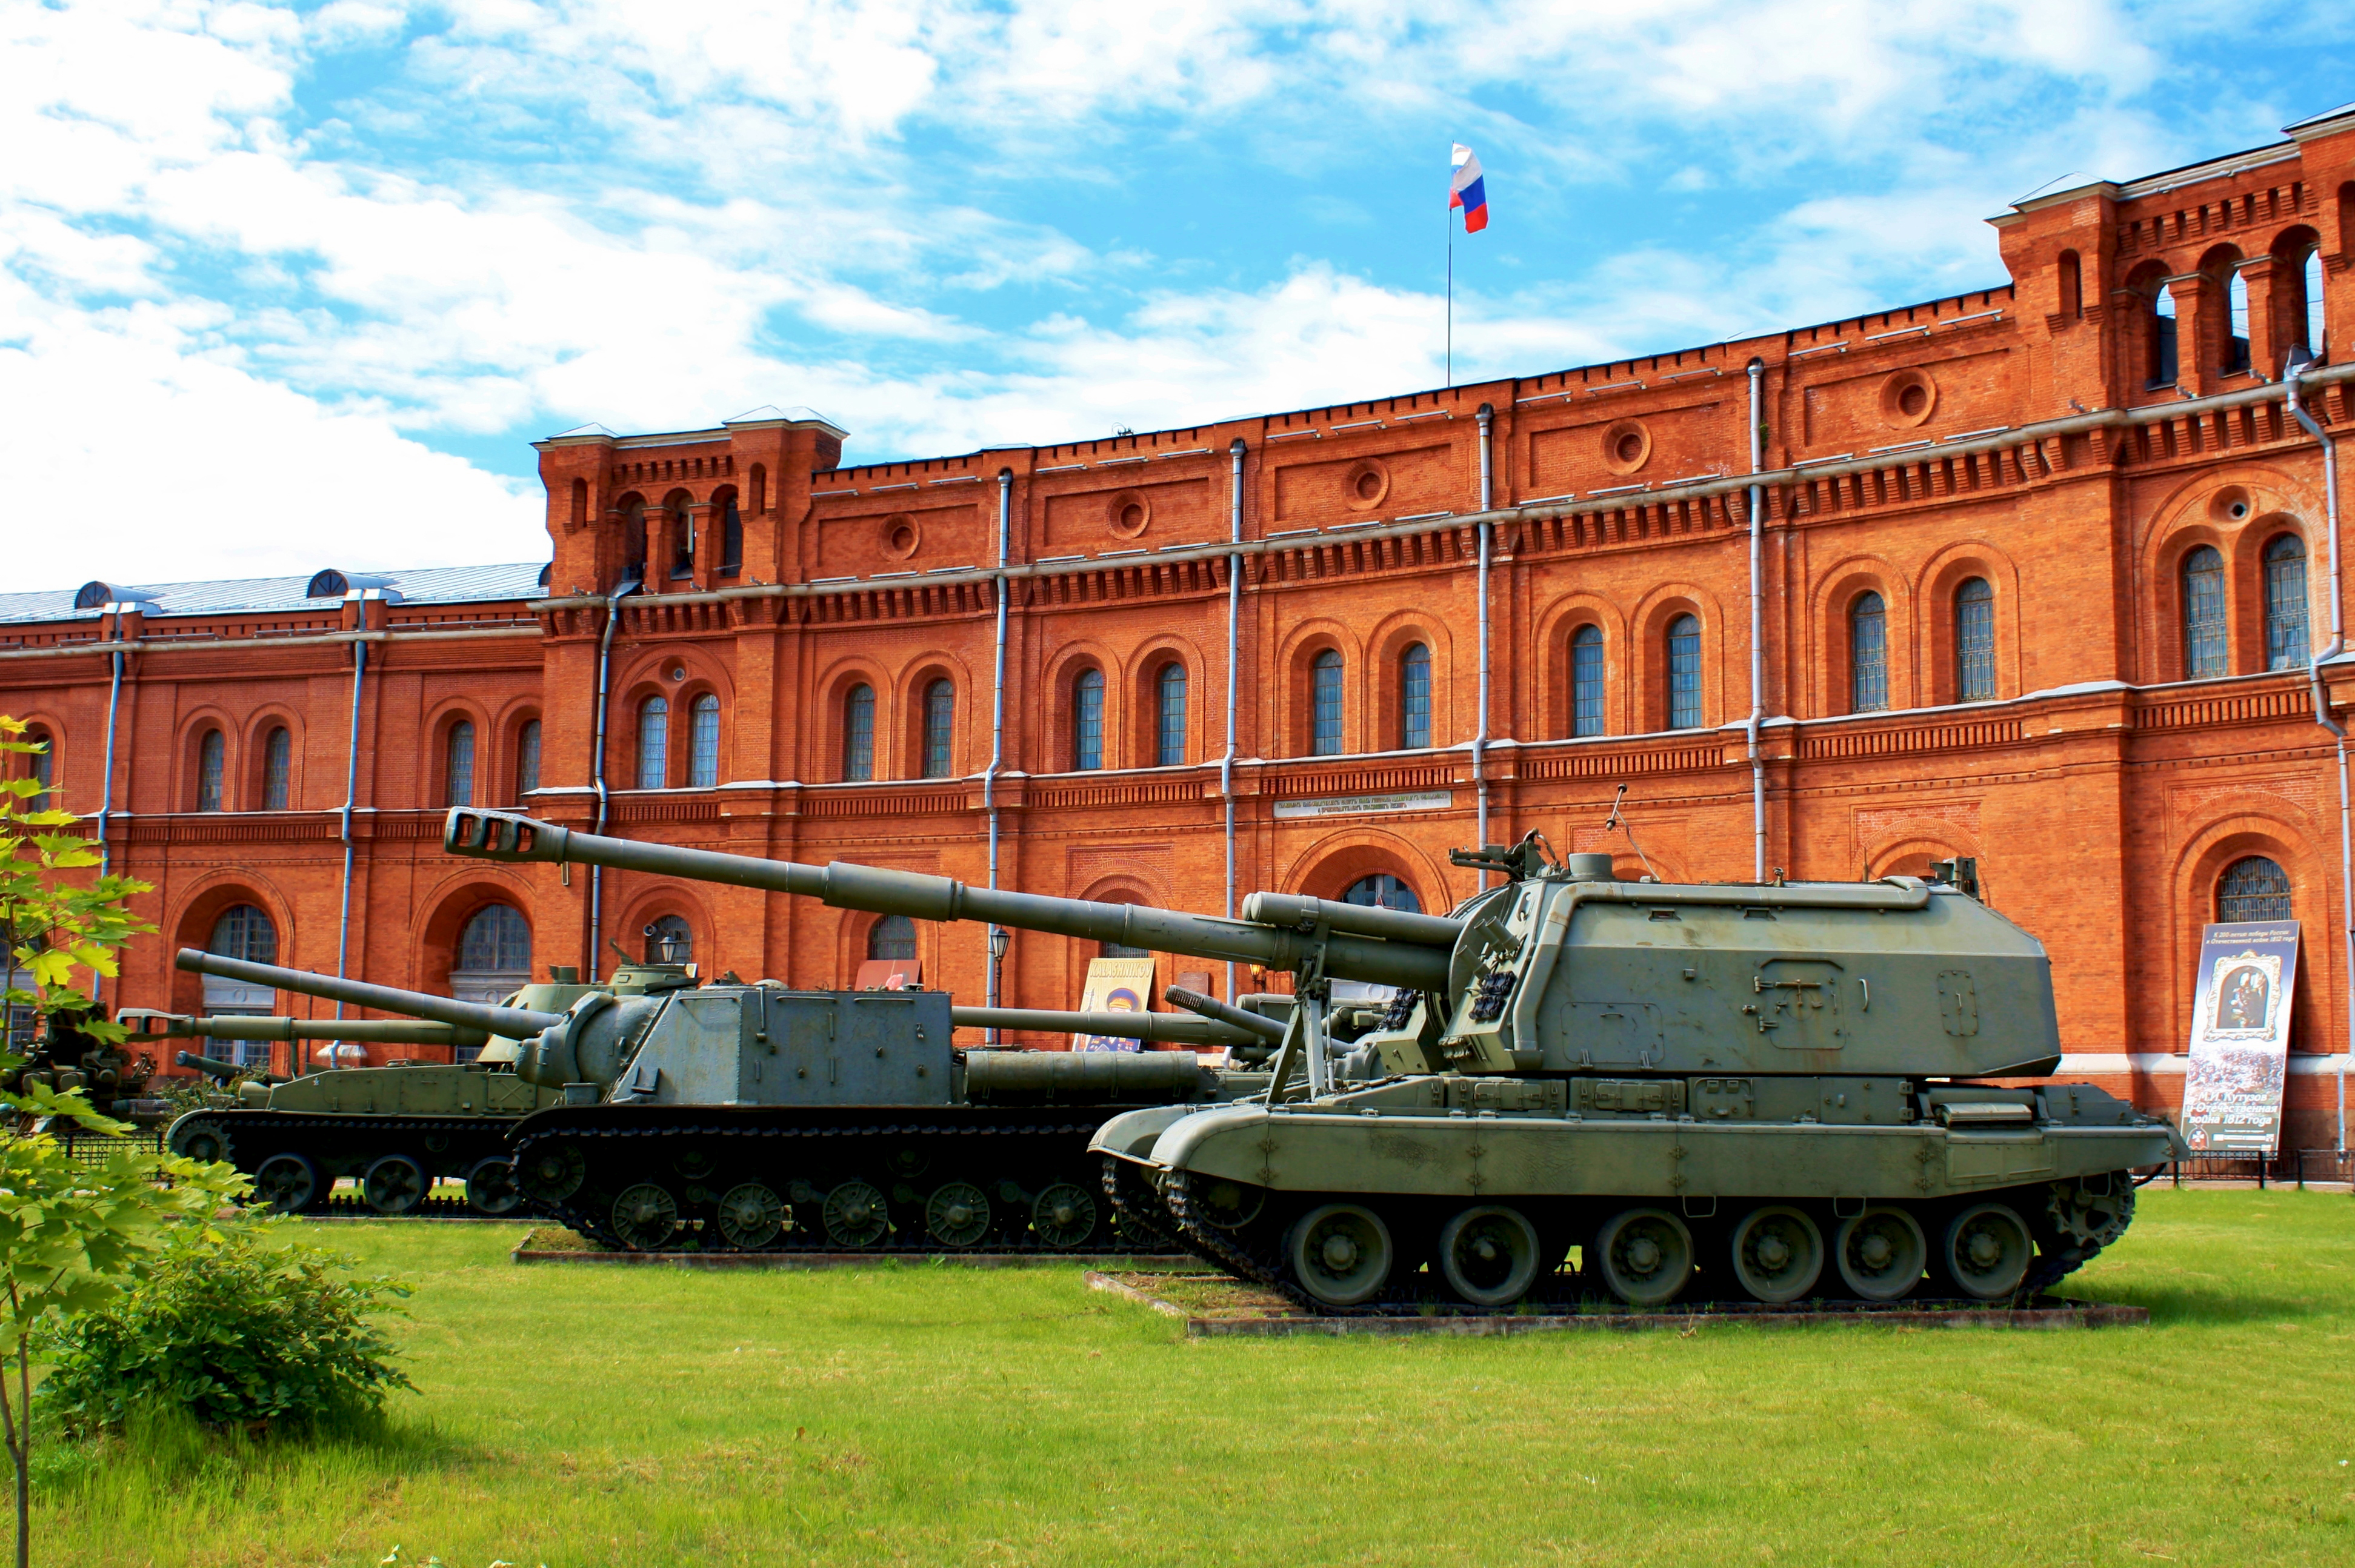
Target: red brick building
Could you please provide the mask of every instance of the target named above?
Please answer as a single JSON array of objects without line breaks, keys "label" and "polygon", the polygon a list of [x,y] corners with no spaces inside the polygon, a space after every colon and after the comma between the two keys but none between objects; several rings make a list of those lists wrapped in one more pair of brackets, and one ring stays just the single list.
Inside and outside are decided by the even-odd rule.
[{"label": "red brick building", "polygon": [[[113,863],[157,885],[146,908],[165,935],[132,956],[120,1000],[194,1009],[206,1000],[167,954],[257,910],[279,960],[412,987],[486,986],[522,965],[583,964],[674,920],[707,970],[837,984],[911,934],[928,981],[979,999],[990,968],[980,927],[900,932],[801,901],[666,880],[455,862],[437,850],[441,809],[467,797],[626,834],[803,860],[852,859],[987,880],[1024,890],[1220,908],[1257,887],[1334,895],[1384,875],[1434,909],[1474,890],[1446,849],[1541,829],[1560,849],[1633,849],[1604,826],[1617,785],[1641,852],[1664,878],[1748,878],[1757,859],[1795,877],[1850,878],[1976,855],[1991,900],[2050,946],[2071,1065],[2162,1106],[2177,1097],[2199,929],[2220,911],[2289,909],[2305,931],[2291,1143],[2332,1143],[2349,1018],[2337,745],[2330,729],[2355,697],[2355,660],[2335,655],[2339,597],[2323,448],[2286,407],[2285,359],[2355,351],[2355,113],[2297,125],[2283,143],[2140,180],[2035,197],[1995,218],[2010,282],[1972,293],[1668,355],[1210,425],[871,466],[842,466],[847,433],[808,411],[759,410],[710,429],[622,437],[591,427],[540,442],[552,565],[133,590],[110,579],[74,594],[0,596],[0,707],[45,729],[66,804],[106,818]],[[1073,1004],[1090,951],[1018,933],[1003,973],[1011,1003]],[[2300,394],[2325,433],[2355,428],[2355,387],[2326,365]],[[608,714],[602,786],[595,756],[602,670]],[[1753,641],[1752,486],[1760,499]]]}]

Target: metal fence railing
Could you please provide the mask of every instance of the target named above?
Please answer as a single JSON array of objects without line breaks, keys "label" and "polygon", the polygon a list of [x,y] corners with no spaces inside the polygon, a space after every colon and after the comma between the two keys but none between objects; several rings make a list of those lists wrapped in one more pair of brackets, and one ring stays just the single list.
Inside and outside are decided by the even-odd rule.
[{"label": "metal fence railing", "polygon": [[2179,1188],[2187,1181],[2254,1181],[2260,1188],[2276,1184],[2293,1184],[2302,1189],[2311,1182],[2348,1181],[2355,1173],[2355,1153],[2329,1149],[2282,1150],[2272,1157],[2259,1154],[2201,1154],[2169,1163],[2159,1173]]}]

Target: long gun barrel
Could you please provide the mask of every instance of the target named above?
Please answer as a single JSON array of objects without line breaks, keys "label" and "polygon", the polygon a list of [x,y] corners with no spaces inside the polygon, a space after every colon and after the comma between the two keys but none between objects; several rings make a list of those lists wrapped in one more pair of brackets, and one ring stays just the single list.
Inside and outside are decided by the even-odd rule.
[{"label": "long gun barrel", "polygon": [[281,1017],[229,1017],[196,1018],[145,1010],[122,1010],[116,1019],[130,1030],[133,1042],[196,1038],[252,1042],[338,1040],[443,1046],[480,1046],[487,1042],[487,1033],[433,1022],[386,1020],[301,1020]]},{"label": "long gun barrel", "polygon": [[1255,1041],[1280,1043],[1286,1033],[1284,1026],[1272,1020],[1184,988],[1168,986],[1163,992],[1165,999],[1175,1005],[1224,1026],[1231,1032]]},{"label": "long gun barrel", "polygon": [[1178,1014],[1125,1012],[1083,1012],[975,1007],[952,1007],[952,1022],[958,1027],[990,1028],[1124,1038],[1191,1046],[1214,1046],[1250,1044],[1259,1039],[1256,1033],[1224,1026],[1207,1018]]},{"label": "long gun barrel", "polygon": [[250,1075],[272,1086],[288,1081],[269,1073],[258,1073],[227,1063],[184,1051],[176,1054],[176,1064],[224,1083]]},{"label": "long gun barrel", "polygon": [[185,948],[176,956],[175,966],[184,971],[210,975],[429,1020],[456,1028],[519,1040],[538,1033],[563,1021],[563,1013],[494,1006],[227,958]]},{"label": "long gun barrel", "polygon": [[[444,849],[453,854],[477,859],[585,863],[815,897],[828,906],[941,922],[966,919],[1146,949],[1295,970],[1311,959],[1320,942],[1312,932],[1135,905],[1109,904],[981,888],[942,876],[833,862],[824,867],[581,833],[518,814],[453,807],[445,821]],[[1333,977],[1426,991],[1442,990],[1447,984],[1450,953],[1445,947],[1360,935],[1328,921],[1323,944],[1325,973]],[[1359,916],[1401,913],[1337,905]]]}]

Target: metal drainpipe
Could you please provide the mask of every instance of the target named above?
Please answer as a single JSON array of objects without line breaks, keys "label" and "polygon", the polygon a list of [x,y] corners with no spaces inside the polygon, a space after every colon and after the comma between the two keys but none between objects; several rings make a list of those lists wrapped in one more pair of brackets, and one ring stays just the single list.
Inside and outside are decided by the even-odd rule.
[{"label": "metal drainpipe", "polygon": [[[606,761],[610,654],[618,620],[618,608],[622,599],[642,588],[641,578],[625,577],[607,599],[607,618],[601,635],[592,755],[592,782],[597,799],[595,832],[602,834],[607,822],[610,804],[606,775]],[[591,986],[598,981],[602,948],[602,866],[592,866],[591,880],[591,931],[585,974]]]},{"label": "metal drainpipe", "polygon": [[[1472,763],[1476,787],[1476,842],[1485,853],[1489,834],[1489,793],[1485,769],[1485,750],[1489,736],[1491,676],[1490,657],[1490,584],[1491,524],[1484,519],[1478,526],[1477,597],[1477,730],[1472,744]],[[1491,510],[1493,487],[1492,442],[1493,407],[1485,403],[1477,409],[1479,472],[1479,508],[1484,516]],[[1479,887],[1486,889],[1487,872],[1478,872]]]},{"label": "metal drainpipe", "polygon": [[[2355,993],[2355,823],[2350,821],[2347,728],[2332,719],[2319,666],[2335,656],[2344,648],[2339,553],[2338,487],[2334,438],[2303,408],[2299,378],[2313,365],[2310,357],[2286,365],[2284,375],[2287,407],[2292,415],[2320,444],[2325,479],[2326,525],[2329,564],[2329,639],[2311,653],[2308,674],[2316,721],[2335,737],[2341,835],[2341,916],[2349,991]],[[2347,1151],[2346,1082],[2348,1066],[2355,1060],[2355,994],[2348,996],[2348,1054],[2342,1055],[2337,1078],[2337,1151],[2343,1157]]]},{"label": "metal drainpipe", "polygon": [[[1013,475],[1010,469],[1001,469],[998,478],[998,535],[993,691],[992,752],[984,779],[985,807],[987,814],[988,886],[995,891],[999,885],[1000,819],[993,788],[1002,766],[1005,706],[1008,580],[1005,573],[1010,556],[1010,495]],[[985,927],[985,957],[987,963],[986,998],[990,1007],[999,1006],[999,963],[989,956],[987,943],[998,929],[993,922]],[[986,1036],[990,1044],[999,1044],[999,1031],[993,1026]]]},{"label": "metal drainpipe", "polygon": [[[1764,487],[1755,483],[1749,487],[1750,652],[1750,711],[1746,726],[1747,752],[1752,772],[1754,856],[1753,881],[1764,885],[1767,875],[1767,833],[1760,730],[1763,715],[1763,578],[1762,545]],[[1763,470],[1763,359],[1754,356],[1749,363],[1750,467],[1753,475]]]},{"label": "metal drainpipe", "polygon": [[[346,976],[350,905],[355,869],[355,844],[350,826],[356,801],[357,746],[361,700],[366,668],[368,642],[363,640],[354,641],[355,666],[347,740],[347,775],[346,796],[339,810],[339,834],[343,848],[343,859],[336,973],[338,980]],[[363,631],[367,626],[365,597],[359,599],[358,623]],[[343,1018],[343,1003],[338,1000],[333,1018]],[[340,1053],[333,1059],[340,1063]]]},{"label": "metal drainpipe", "polygon": [[[1225,858],[1225,915],[1230,920],[1235,917],[1237,892],[1235,809],[1231,780],[1235,758],[1238,705],[1240,595],[1242,556],[1239,552],[1229,556],[1230,577],[1228,605],[1225,729],[1225,748],[1220,763],[1220,787],[1224,807]],[[1231,543],[1240,546],[1243,537],[1243,488],[1246,443],[1239,437],[1231,444]],[[1225,962],[1225,998],[1231,1005],[1236,996],[1234,960]]]},{"label": "metal drainpipe", "polygon": [[[98,847],[101,858],[99,874],[103,878],[111,870],[111,847],[109,836],[112,780],[115,769],[116,742],[120,696],[124,669],[124,655],[119,645],[122,641],[122,617],[126,606],[116,602],[106,607],[115,617],[115,632],[112,641],[118,644],[111,652],[112,670],[106,726],[101,800],[97,815]],[[92,1001],[102,1000],[103,975],[93,974]]]}]

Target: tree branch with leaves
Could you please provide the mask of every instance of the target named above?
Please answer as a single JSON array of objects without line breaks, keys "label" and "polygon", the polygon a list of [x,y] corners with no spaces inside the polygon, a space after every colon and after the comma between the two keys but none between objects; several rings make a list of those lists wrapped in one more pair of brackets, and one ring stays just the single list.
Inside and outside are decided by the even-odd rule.
[{"label": "tree branch with leaves", "polygon": [[100,871],[103,859],[70,813],[49,803],[48,789],[14,760],[43,749],[26,740],[24,722],[0,715],[0,930],[11,959],[0,1019],[0,1068],[16,1086],[0,1096],[16,1125],[0,1139],[0,1434],[14,1466],[17,1568],[29,1565],[29,1475],[33,1348],[36,1332],[103,1308],[162,1252],[168,1238],[195,1226],[212,1232],[218,1212],[245,1197],[250,1183],[232,1169],[91,1139],[78,1147],[49,1130],[64,1123],[106,1136],[133,1129],[98,1113],[82,1092],[17,1075],[25,1059],[10,1053],[20,1015],[46,1033],[69,1015],[82,1036],[119,1047],[125,1033],[95,1006],[95,981],[118,975],[118,950],[135,935],[155,929],[128,907],[150,885]]}]

